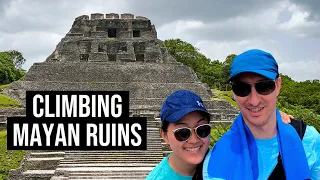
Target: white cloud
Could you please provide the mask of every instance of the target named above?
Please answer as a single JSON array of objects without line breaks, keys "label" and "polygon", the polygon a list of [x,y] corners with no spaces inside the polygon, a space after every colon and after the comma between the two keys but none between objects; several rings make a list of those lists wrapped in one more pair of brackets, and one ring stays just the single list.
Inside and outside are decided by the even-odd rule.
[{"label": "white cloud", "polygon": [[310,60],[304,59],[306,60],[298,61],[287,62],[279,64],[279,68],[283,74],[287,75],[293,79],[297,81],[300,81],[318,79],[319,81],[320,77],[319,75],[320,69],[320,60]]},{"label": "white cloud", "polygon": [[0,6],[0,51],[15,49],[21,51],[27,60],[24,68],[28,68],[32,63],[44,61],[53,51],[58,43],[70,29],[73,22],[76,17],[93,13],[130,13],[147,17],[156,25],[159,39],[181,38],[199,48],[201,52],[213,60],[218,59],[223,62],[228,54],[237,54],[252,48],[259,48],[272,53],[276,58],[282,72],[297,80],[320,78],[318,67],[320,59],[318,55],[320,40],[320,21],[317,10],[320,4],[316,2],[301,2],[297,0],[267,1],[260,0],[254,1],[250,0],[218,1],[205,0],[194,3],[188,3],[184,0],[171,1],[167,0],[160,1],[152,0],[93,0],[89,2],[85,0],[72,1],[58,0],[53,1],[33,0],[3,0]]}]

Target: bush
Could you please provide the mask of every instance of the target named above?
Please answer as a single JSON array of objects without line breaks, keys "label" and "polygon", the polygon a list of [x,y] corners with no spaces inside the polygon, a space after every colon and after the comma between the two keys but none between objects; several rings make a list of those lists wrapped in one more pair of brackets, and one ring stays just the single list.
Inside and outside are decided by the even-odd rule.
[{"label": "bush", "polygon": [[232,124],[227,125],[222,123],[221,124],[217,124],[211,129],[210,142],[210,146],[208,147],[212,148],[219,139],[230,129]]},{"label": "bush", "polygon": [[308,125],[313,126],[320,132],[320,115],[315,113],[313,110],[305,108],[304,106],[298,105],[292,105],[287,102],[282,99],[284,98],[279,97],[278,99],[277,106],[279,109],[280,110],[288,114],[293,115],[295,119],[302,120]]}]

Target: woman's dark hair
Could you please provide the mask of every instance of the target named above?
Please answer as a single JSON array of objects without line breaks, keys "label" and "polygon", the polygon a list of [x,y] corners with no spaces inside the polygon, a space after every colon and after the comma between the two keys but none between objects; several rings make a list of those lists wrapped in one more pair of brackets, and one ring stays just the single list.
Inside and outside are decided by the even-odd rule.
[{"label": "woman's dark hair", "polygon": [[[203,168],[203,163],[205,158],[209,151],[209,149],[208,149],[205,155],[203,160],[202,160],[200,164],[198,164],[196,168],[196,172],[194,174],[192,178],[192,180],[203,180],[202,170]],[[163,122],[162,120],[161,129],[165,132],[167,132],[169,124],[169,122],[165,120]],[[201,112],[203,115],[208,121],[208,123],[210,123],[211,115],[207,113],[203,112]]]},{"label": "woman's dark hair", "polygon": [[198,164],[196,168],[196,172],[194,174],[192,178],[192,180],[203,180],[203,166],[204,160],[209,151],[209,149],[208,149],[205,155],[203,160],[202,160],[200,164]]}]

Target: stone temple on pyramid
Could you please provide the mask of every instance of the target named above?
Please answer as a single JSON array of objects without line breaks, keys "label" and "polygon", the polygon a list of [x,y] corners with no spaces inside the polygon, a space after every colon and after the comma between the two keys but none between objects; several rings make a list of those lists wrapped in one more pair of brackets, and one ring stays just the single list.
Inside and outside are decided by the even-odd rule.
[{"label": "stone temple on pyramid", "polygon": [[[162,160],[170,151],[170,147],[164,143],[159,134],[160,121],[159,114],[162,103],[167,96],[178,89],[188,89],[200,95],[204,101],[205,105],[212,115],[211,123],[224,122],[231,122],[239,111],[225,101],[210,100],[213,95],[208,85],[200,82],[196,74],[191,68],[176,61],[168,52],[163,42],[157,38],[157,33],[155,27],[148,18],[131,14],[103,14],[97,13],[89,15],[83,15],[76,18],[70,30],[61,40],[53,51],[44,62],[33,64],[29,70],[23,81],[14,82],[6,91],[11,97],[19,101],[25,107],[25,91],[37,91],[130,91],[130,116],[147,117],[147,150],[125,151],[28,151],[20,167],[10,171],[9,179],[21,179],[25,180],[42,179],[60,180],[65,179],[144,179],[154,166]],[[15,110],[13,114],[25,115],[25,108]],[[5,124],[5,119],[0,124]]]}]

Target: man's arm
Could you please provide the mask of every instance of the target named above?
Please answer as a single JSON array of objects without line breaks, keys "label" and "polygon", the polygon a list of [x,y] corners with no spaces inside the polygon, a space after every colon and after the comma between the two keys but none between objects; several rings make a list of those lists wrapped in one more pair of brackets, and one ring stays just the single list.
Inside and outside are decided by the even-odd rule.
[{"label": "man's arm", "polygon": [[320,135],[318,131],[312,126],[307,126],[302,142],[304,147],[308,162],[310,170],[311,170],[312,178],[312,180],[320,180]]},{"label": "man's arm", "polygon": [[312,168],[311,170],[312,172],[312,179],[315,180],[320,180],[320,134],[318,133],[314,147],[314,151],[313,151],[315,154],[316,159],[315,163]]}]

